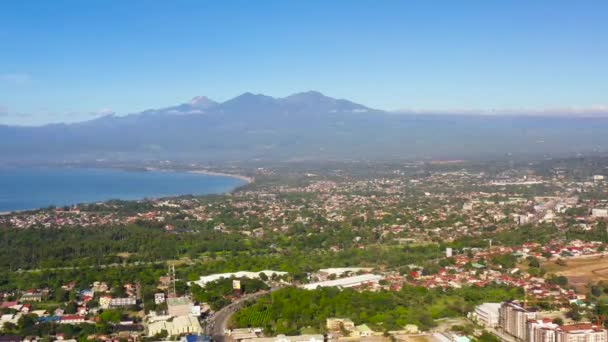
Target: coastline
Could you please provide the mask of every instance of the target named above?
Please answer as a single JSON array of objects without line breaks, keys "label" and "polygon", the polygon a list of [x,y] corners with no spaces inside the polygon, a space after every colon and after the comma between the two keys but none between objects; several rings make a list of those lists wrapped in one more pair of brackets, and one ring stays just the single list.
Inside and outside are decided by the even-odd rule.
[{"label": "coastline", "polygon": [[212,176],[216,176],[229,177],[239,179],[245,181],[249,184],[253,183],[255,180],[255,178],[242,175],[226,173],[209,171],[205,170],[190,170],[189,173],[199,174]]},{"label": "coastline", "polygon": [[[169,169],[155,168],[148,167],[135,170],[118,167],[96,167],[91,169],[110,169],[126,171],[145,172],[151,171],[154,172],[164,172],[187,173],[213,176],[224,177],[241,180],[249,184],[253,183],[255,178],[242,175],[228,173],[208,171],[206,170]],[[33,207],[33,208],[10,210],[4,210],[0,211],[0,216],[8,216],[30,211],[38,211],[46,209],[46,207]],[[159,198],[170,198],[182,196],[182,194],[176,194],[174,195],[158,197]],[[70,206],[82,204],[96,203],[95,201],[93,202],[86,202],[70,204]],[[138,199],[127,199],[124,201],[139,201],[145,199],[145,197]],[[236,190],[240,185],[223,193],[230,193]],[[105,202],[108,200],[101,200],[97,202]],[[75,167],[66,167],[70,169]],[[66,168],[65,167],[56,167],[59,168]]]}]

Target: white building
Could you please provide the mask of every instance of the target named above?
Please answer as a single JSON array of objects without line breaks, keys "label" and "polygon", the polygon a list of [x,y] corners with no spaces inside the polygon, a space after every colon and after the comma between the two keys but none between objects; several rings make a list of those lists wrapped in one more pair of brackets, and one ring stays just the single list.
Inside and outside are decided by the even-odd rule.
[{"label": "white building", "polygon": [[168,298],[167,301],[168,314],[172,316],[186,316],[191,314],[192,310],[193,303],[191,301],[188,297],[177,297],[175,298]]},{"label": "white building", "polygon": [[163,330],[166,330],[170,336],[173,336],[183,334],[199,334],[203,332],[201,325],[196,317],[188,316],[179,316],[174,318],[170,321],[166,320],[161,320],[150,323],[147,327],[147,336],[153,336],[159,333]]},{"label": "white building", "polygon": [[316,273],[316,277],[320,280],[328,280],[331,276],[340,277],[347,275],[353,275],[360,272],[371,272],[372,268],[348,267],[342,268],[331,268],[321,269]]},{"label": "white building", "polygon": [[479,324],[485,327],[496,327],[499,322],[499,310],[502,303],[483,303],[483,304],[476,306],[474,310],[470,315],[470,318]]},{"label": "white building", "polygon": [[445,251],[446,257],[448,258],[452,257],[453,253],[453,249],[451,247],[447,247]]},{"label": "white building", "polygon": [[526,342],[555,342],[557,333],[556,329],[560,326],[552,322],[550,319],[540,319],[536,320],[532,320],[528,321],[527,325],[527,329]]},{"label": "white building", "polygon": [[305,335],[291,336],[279,335],[275,337],[259,337],[255,338],[243,339],[242,342],[323,342],[324,340],[323,335]]},{"label": "white building", "polygon": [[557,328],[557,334],[555,342],[607,342],[607,331],[603,328],[590,323],[583,323],[581,324],[565,325]]},{"label": "white building", "polygon": [[537,314],[536,310],[530,309],[526,309],[517,302],[508,301],[501,304],[499,311],[499,326],[507,333],[521,340],[525,340],[527,335],[527,324],[528,320],[532,320],[537,318]]},{"label": "white building", "polygon": [[159,304],[164,303],[166,299],[165,298],[165,294],[163,293],[155,293],[154,297],[155,303],[155,304]]},{"label": "white building", "polygon": [[59,323],[62,324],[77,324],[84,323],[85,321],[85,316],[79,315],[63,315],[65,316],[61,316]]},{"label": "white building", "polygon": [[116,308],[132,306],[136,305],[136,298],[132,297],[124,297],[120,298],[112,298],[110,301],[109,306],[112,308]]},{"label": "white building", "polygon": [[592,209],[592,213],[591,214],[593,217],[600,218],[608,217],[608,209]]},{"label": "white building", "polygon": [[516,214],[515,216],[514,214],[514,219],[515,223],[519,225],[523,225],[527,224],[531,222],[531,216],[529,215],[524,215]]},{"label": "white building", "polygon": [[213,282],[221,279],[232,278],[240,278],[259,279],[261,273],[266,275],[269,279],[273,276],[280,276],[287,275],[287,272],[283,272],[268,270],[263,270],[258,272],[242,271],[230,273],[214,274],[206,276],[201,276],[198,281],[188,282],[188,285],[196,284],[202,287],[205,287],[207,283]]},{"label": "white building", "polygon": [[99,300],[100,307],[103,309],[107,309],[111,306],[110,305],[112,298],[111,296],[101,296]]},{"label": "white building", "polygon": [[316,289],[320,287],[337,287],[344,288],[355,287],[365,285],[377,285],[382,278],[383,280],[383,276],[372,274],[364,274],[350,277],[324,281],[301,285],[301,287],[308,290],[312,290]]}]

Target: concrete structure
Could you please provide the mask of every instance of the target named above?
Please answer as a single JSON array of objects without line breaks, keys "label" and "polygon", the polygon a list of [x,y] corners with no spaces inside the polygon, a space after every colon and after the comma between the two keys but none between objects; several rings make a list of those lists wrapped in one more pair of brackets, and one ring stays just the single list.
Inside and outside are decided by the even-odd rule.
[{"label": "concrete structure", "polygon": [[114,308],[118,308],[132,306],[136,305],[136,299],[133,297],[124,297],[120,298],[113,298],[110,300],[109,307]]},{"label": "concrete structure", "polygon": [[348,274],[353,275],[359,272],[371,272],[372,268],[348,267],[343,268],[331,268],[321,269],[316,273],[316,277],[320,280],[328,280],[331,276],[340,277]]},{"label": "concrete structure", "polygon": [[255,339],[260,337],[262,330],[259,328],[235,328],[237,329],[233,329],[228,332],[228,336],[230,336],[230,340],[234,342],[238,342],[246,340]]},{"label": "concrete structure", "polygon": [[517,214],[514,216],[514,220],[516,224],[520,225],[524,225],[530,223],[533,216],[527,215],[521,215]]},{"label": "concrete structure", "polygon": [[403,329],[403,331],[409,334],[417,334],[419,333],[419,329],[417,325],[411,324],[406,324]]},{"label": "concrete structure", "polygon": [[350,277],[337,279],[301,285],[301,287],[308,290],[312,290],[316,289],[320,287],[338,287],[343,288],[356,287],[366,285],[371,285],[378,284],[379,281],[383,279],[383,277],[379,275],[371,274],[364,274],[362,275],[354,276]]},{"label": "concrete structure", "polygon": [[533,320],[537,318],[537,313],[535,309],[527,309],[517,302],[512,301],[508,301],[501,304],[499,311],[499,327],[503,329],[503,331],[521,340],[525,340],[527,335],[527,324],[528,320]]},{"label": "concrete structure", "polygon": [[602,327],[589,323],[583,323],[560,326],[554,323],[552,323],[550,319],[541,319],[537,320],[530,320],[527,325],[528,326],[527,333],[526,342],[606,342],[608,337],[607,331]]},{"label": "concrete structure", "polygon": [[483,304],[476,306],[473,312],[469,315],[472,320],[485,327],[496,327],[499,322],[499,310],[501,306],[501,303],[483,303]]},{"label": "concrete structure", "polygon": [[165,294],[161,292],[162,293],[155,293],[154,297],[155,303],[156,304],[160,304],[165,302],[166,298],[165,299]]},{"label": "concrete structure", "polygon": [[370,328],[366,324],[362,324],[355,327],[355,331],[359,337],[369,337],[374,335],[376,333]]},{"label": "concrete structure", "polygon": [[21,302],[38,302],[42,301],[42,294],[38,292],[34,292],[30,293],[26,293],[20,298]]},{"label": "concrete structure", "polygon": [[539,319],[537,320],[532,320],[528,321],[527,326],[526,342],[555,342],[556,336],[556,330],[559,326],[551,321],[550,319]]},{"label": "concrete structure", "polygon": [[608,209],[592,209],[591,215],[594,217],[599,218],[603,218],[608,217]]},{"label": "concrete structure", "polygon": [[453,249],[449,247],[447,247],[445,251],[446,258],[448,258],[452,257],[453,253]]},{"label": "concrete structure", "polygon": [[323,335],[307,335],[291,336],[279,335],[275,337],[259,337],[255,338],[243,339],[242,342],[323,342],[324,340]]},{"label": "concrete structure", "polygon": [[85,316],[77,315],[64,315],[66,316],[61,316],[59,322],[61,324],[77,324],[84,323],[85,321]]},{"label": "concrete structure", "polygon": [[606,342],[608,337],[606,329],[603,328],[590,323],[584,323],[580,324],[566,325],[557,328],[557,334],[555,342]]},{"label": "concrete structure", "polygon": [[472,340],[466,336],[458,335],[454,335],[452,339],[453,341],[454,342],[469,342]]},{"label": "concrete structure", "polygon": [[176,298],[168,298],[167,300],[168,314],[172,316],[186,316],[191,314],[192,310],[193,303],[191,301],[188,297],[178,297]]},{"label": "concrete structure", "polygon": [[111,296],[101,296],[99,300],[100,307],[103,309],[107,309],[111,306],[110,305],[112,298]]},{"label": "concrete structure", "polygon": [[150,323],[147,327],[147,336],[153,336],[159,333],[163,330],[166,330],[170,336],[173,336],[183,334],[198,334],[202,333],[202,328],[197,318],[189,316],[180,316],[174,317],[172,321],[164,320],[157,321]]},{"label": "concrete structure", "polygon": [[342,330],[343,329],[350,332],[355,330],[355,326],[352,320],[351,320],[347,318],[328,318],[326,321],[326,326],[328,330],[329,331],[338,332]]},{"label": "concrete structure", "polygon": [[206,276],[201,276],[198,281],[188,282],[188,286],[194,283],[202,287],[205,287],[207,283],[213,282],[221,279],[230,278],[240,278],[259,279],[260,272],[264,274],[269,278],[273,276],[280,276],[287,275],[287,272],[283,272],[268,270],[257,271],[259,272],[242,271],[230,273],[214,274]]}]

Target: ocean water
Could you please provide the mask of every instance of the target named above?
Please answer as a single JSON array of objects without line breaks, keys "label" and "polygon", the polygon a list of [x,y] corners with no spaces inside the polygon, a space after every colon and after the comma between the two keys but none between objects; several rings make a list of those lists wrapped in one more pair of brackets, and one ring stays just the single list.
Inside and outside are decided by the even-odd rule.
[{"label": "ocean water", "polygon": [[61,206],[82,203],[91,203],[114,199],[130,200],[191,194],[196,195],[225,193],[247,183],[243,179],[221,176],[214,176],[184,172],[140,171],[130,171],[114,169],[56,168],[0,168],[0,212],[42,208],[52,206]]}]

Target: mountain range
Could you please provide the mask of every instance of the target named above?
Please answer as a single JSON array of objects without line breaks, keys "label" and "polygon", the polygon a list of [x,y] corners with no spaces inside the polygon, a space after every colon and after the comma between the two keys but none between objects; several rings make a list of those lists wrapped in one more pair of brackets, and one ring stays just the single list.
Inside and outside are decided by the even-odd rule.
[{"label": "mountain range", "polygon": [[398,114],[375,109],[348,100],[331,98],[315,91],[309,91],[281,98],[276,98],[260,94],[246,93],[221,103],[200,95],[186,103],[159,109],[152,109],[124,116],[111,115],[73,124],[54,124],[36,127],[0,126],[0,161],[90,160],[95,159],[188,159],[204,161],[295,160],[319,159],[478,158],[516,154],[574,153],[608,150],[608,119],[549,116],[491,116],[448,114]]}]

